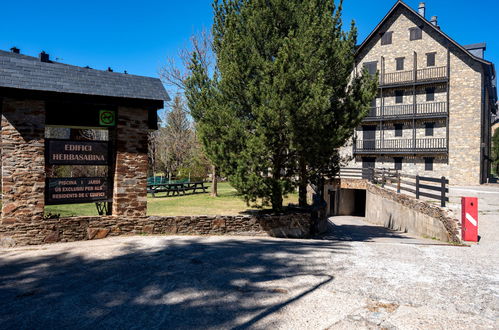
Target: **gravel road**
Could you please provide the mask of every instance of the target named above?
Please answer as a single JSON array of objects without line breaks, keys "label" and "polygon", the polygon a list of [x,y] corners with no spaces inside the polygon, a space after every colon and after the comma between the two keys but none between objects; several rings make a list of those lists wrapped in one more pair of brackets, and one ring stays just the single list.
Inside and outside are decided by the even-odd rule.
[{"label": "gravel road", "polygon": [[140,236],[0,250],[0,324],[2,329],[59,329],[63,328],[164,329],[170,328],[197,329],[251,328],[256,329],[335,329],[369,328],[408,329],[499,329],[499,204],[495,194],[484,194],[481,206],[486,212],[480,215],[480,224],[489,232],[483,232],[480,244],[469,247],[450,246],[429,240],[418,239],[367,224],[361,218],[339,217],[331,219],[332,231],[325,238],[314,240],[287,240],[262,237],[236,237]]}]

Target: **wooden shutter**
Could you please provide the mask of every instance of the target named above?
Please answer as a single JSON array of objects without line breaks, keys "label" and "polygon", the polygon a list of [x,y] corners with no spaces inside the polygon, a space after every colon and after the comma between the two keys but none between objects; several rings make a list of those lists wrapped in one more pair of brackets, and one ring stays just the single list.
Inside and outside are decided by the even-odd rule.
[{"label": "wooden shutter", "polygon": [[404,70],[404,62],[405,58],[403,57],[399,57],[401,58],[396,58],[396,69],[397,71]]},{"label": "wooden shutter", "polygon": [[416,40],[422,39],[422,29],[419,27],[414,27],[409,29],[410,33],[410,39],[411,41]]},{"label": "wooden shutter", "polygon": [[403,157],[395,157],[394,160],[394,169],[397,170],[402,170]]},{"label": "wooden shutter", "polygon": [[403,101],[404,91],[402,90],[396,90],[395,93],[395,103],[400,104],[398,103],[403,103]]},{"label": "wooden shutter", "polygon": [[425,171],[433,171],[433,167],[434,159],[435,158],[427,157],[425,159]]},{"label": "wooden shutter", "polygon": [[381,45],[385,45],[392,44],[392,36],[393,32],[386,32],[382,34],[381,41]]},{"label": "wooden shutter", "polygon": [[367,70],[369,74],[374,75],[377,73],[377,61],[373,61],[375,62],[368,62],[364,63],[364,66]]},{"label": "wooden shutter", "polygon": [[432,52],[434,53],[428,53],[426,54],[427,64],[428,67],[435,66],[435,59],[436,53]]},{"label": "wooden shutter", "polygon": [[403,126],[405,125],[401,124],[396,124],[394,125],[395,129],[395,137],[402,137],[403,135]]},{"label": "wooden shutter", "polygon": [[433,87],[429,87],[431,88],[426,88],[426,101],[434,101],[435,99],[435,88]]},{"label": "wooden shutter", "polygon": [[425,135],[428,136],[433,136],[434,134],[434,129],[435,123],[431,122],[432,123],[425,123]]}]

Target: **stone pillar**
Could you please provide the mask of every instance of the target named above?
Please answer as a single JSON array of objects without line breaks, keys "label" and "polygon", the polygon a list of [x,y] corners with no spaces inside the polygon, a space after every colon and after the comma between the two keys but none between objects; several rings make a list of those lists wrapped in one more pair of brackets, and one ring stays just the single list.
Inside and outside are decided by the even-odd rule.
[{"label": "stone pillar", "polygon": [[43,101],[29,100],[21,100],[5,98],[3,102],[1,124],[2,128],[1,135],[2,151],[1,149],[2,167],[2,224],[11,224],[19,222],[23,223],[40,221],[43,219],[44,207],[45,171],[44,146],[45,122],[45,106]]},{"label": "stone pillar", "polygon": [[120,107],[118,110],[118,120],[116,130],[116,158],[114,178],[113,202],[112,213],[115,216],[145,216],[147,209],[147,178],[148,158],[147,154],[148,146],[148,114],[146,109]]}]

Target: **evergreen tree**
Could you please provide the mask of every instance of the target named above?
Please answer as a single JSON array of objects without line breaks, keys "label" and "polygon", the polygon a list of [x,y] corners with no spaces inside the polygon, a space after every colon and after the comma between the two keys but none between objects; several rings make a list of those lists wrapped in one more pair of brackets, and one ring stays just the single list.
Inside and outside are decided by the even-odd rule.
[{"label": "evergreen tree", "polygon": [[499,128],[497,128],[494,133],[492,140],[492,168],[496,175],[499,175]]},{"label": "evergreen tree", "polygon": [[341,4],[337,8],[332,0],[232,0],[215,3],[214,46],[220,73],[219,89],[225,114],[237,118],[238,126],[244,128],[245,137],[234,168],[230,169],[232,182],[248,201],[254,201],[259,198],[271,203],[275,211],[282,209],[282,196],[291,191],[296,183],[294,179],[299,174],[301,204],[306,203],[304,194],[307,183],[312,180],[332,173],[337,170],[339,162],[337,151],[352,135],[355,127],[359,124],[376,92],[376,80],[367,75],[356,76],[351,74],[355,63],[356,30],[353,22],[349,32],[342,31]]}]

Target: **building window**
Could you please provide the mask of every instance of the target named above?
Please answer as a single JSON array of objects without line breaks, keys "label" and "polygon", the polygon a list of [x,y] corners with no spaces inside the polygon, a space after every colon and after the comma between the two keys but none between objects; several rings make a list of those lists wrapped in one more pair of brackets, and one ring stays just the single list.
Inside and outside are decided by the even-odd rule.
[{"label": "building window", "polygon": [[435,123],[431,122],[429,123],[425,123],[425,135],[428,136],[432,136],[434,135],[434,131]]},{"label": "building window", "polygon": [[364,68],[366,68],[366,69],[370,75],[376,75],[377,71],[377,61],[373,61],[375,62],[368,62],[364,63]]},{"label": "building window", "polygon": [[386,32],[382,34],[381,41],[381,45],[387,45],[392,44],[392,36],[393,32]]},{"label": "building window", "polygon": [[436,53],[434,52],[432,53],[427,53],[426,56],[427,63],[427,67],[430,67],[435,66],[435,59]]},{"label": "building window", "polygon": [[404,91],[402,90],[399,90],[395,91],[395,103],[399,104],[404,102],[403,101]]},{"label": "building window", "polygon": [[396,124],[394,125],[395,129],[395,137],[402,137],[403,135],[403,124]]},{"label": "building window", "polygon": [[397,170],[402,170],[402,167],[403,157],[395,157],[394,160],[394,169]]},{"label": "building window", "polygon": [[434,101],[435,99],[435,88],[433,87],[429,87],[431,88],[426,88],[426,101]]},{"label": "building window", "polygon": [[433,168],[434,158],[428,157],[423,159],[425,160],[425,171],[433,171]]},{"label": "building window", "polygon": [[409,29],[410,35],[410,39],[411,41],[415,40],[419,40],[422,39],[422,29],[419,27],[414,27]]},{"label": "building window", "polygon": [[394,59],[396,60],[396,69],[397,71],[404,70],[404,62],[405,58],[403,57],[398,58]]}]

